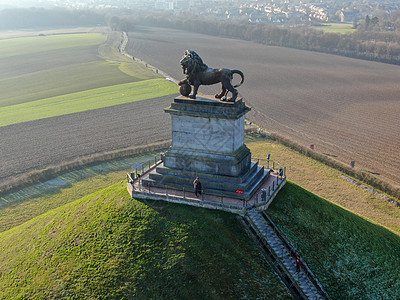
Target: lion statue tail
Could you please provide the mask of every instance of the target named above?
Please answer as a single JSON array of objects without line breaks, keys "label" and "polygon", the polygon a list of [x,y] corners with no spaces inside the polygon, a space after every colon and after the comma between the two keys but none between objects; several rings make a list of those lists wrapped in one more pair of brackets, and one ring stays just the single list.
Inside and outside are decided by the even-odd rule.
[{"label": "lion statue tail", "polygon": [[244,76],[243,72],[242,72],[239,70],[232,70],[232,72],[231,70],[232,76],[233,78],[233,74],[239,74],[241,76],[241,80],[240,83],[239,83],[233,87],[236,88],[242,85],[244,81]]}]

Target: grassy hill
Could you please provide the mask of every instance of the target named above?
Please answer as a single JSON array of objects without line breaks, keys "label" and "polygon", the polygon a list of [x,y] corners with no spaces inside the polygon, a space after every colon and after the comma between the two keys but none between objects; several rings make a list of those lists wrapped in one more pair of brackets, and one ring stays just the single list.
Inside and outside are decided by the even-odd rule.
[{"label": "grassy hill", "polygon": [[[289,297],[280,281],[275,277],[241,227],[235,215],[184,206],[130,199],[122,182],[82,198],[85,189],[92,191],[124,176],[117,173],[94,180],[84,181],[50,195],[2,208],[1,222],[6,226],[11,215],[14,221],[33,212],[40,215],[21,225],[0,233],[0,292],[0,298],[42,298],[46,297],[95,298],[118,298],[135,296],[139,298],[258,298],[276,299]],[[289,176],[309,189],[328,196],[327,201],[289,181],[267,212],[290,240],[317,276],[333,299],[396,299],[400,297],[400,238],[397,226],[389,224],[397,220],[398,209],[368,196],[367,192],[343,180],[336,171],[295,153],[275,143],[263,142],[249,135],[246,140],[254,155],[270,151],[274,158],[288,163]],[[387,217],[383,222],[390,230],[366,220],[366,207],[357,213],[364,213],[362,217],[332,202],[336,196],[345,205],[366,205],[363,201],[375,207],[375,213],[367,216],[376,219],[381,215]],[[387,211],[386,206],[391,207],[392,216]],[[73,201],[61,207],[63,201]]]},{"label": "grassy hill", "polygon": [[283,299],[290,298],[282,283],[272,272],[243,230],[234,214],[163,203],[141,202],[131,199],[125,189],[125,181],[43,214],[22,225],[0,234],[0,270],[1,274],[0,289],[0,298],[48,298],[65,297],[74,299],[93,298],[109,298],[116,299],[136,297],[143,299],[194,299],[251,298]]},{"label": "grassy hill", "polygon": [[282,190],[267,212],[295,246],[333,299],[400,299],[400,237],[381,226],[371,223],[359,216],[309,192],[294,184],[289,182]]}]

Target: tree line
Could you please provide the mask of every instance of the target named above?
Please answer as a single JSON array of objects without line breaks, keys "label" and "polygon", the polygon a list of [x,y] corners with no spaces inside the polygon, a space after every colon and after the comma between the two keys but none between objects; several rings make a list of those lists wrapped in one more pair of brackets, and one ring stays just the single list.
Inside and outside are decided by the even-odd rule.
[{"label": "tree line", "polygon": [[[215,19],[207,19],[192,15],[175,15],[167,12],[157,13],[146,13],[140,12],[125,17],[133,23],[138,25],[142,24],[147,25],[187,30],[193,32],[217,36],[234,38],[251,41],[268,45],[295,48],[305,50],[316,51],[357,58],[377,61],[395,64],[400,64],[400,31],[395,31],[369,30],[360,24],[360,28],[353,33],[343,34],[330,32],[326,32],[305,26],[295,26],[291,27],[266,24],[243,23],[219,20]],[[371,22],[367,25],[372,28]]]},{"label": "tree line", "polygon": [[174,28],[211,35],[241,39],[274,46],[278,46],[330,53],[357,58],[396,64],[400,64],[400,12],[393,15],[398,17],[391,24],[390,30],[384,30],[388,28],[388,23],[376,17],[367,17],[357,24],[358,28],[355,32],[347,34],[325,32],[306,26],[279,26],[271,24],[258,24],[229,21],[201,17],[187,13],[181,14],[176,14],[169,12],[158,12],[125,10],[77,10],[58,8],[51,9],[37,8],[29,8],[5,9],[0,12],[0,29],[17,29],[47,26],[79,26],[108,25],[113,30],[124,31],[128,32],[134,30],[134,25],[145,25]]},{"label": "tree line", "polygon": [[104,14],[93,10],[73,10],[61,8],[48,9],[40,8],[17,8],[13,9],[5,9],[0,12],[0,29],[3,30],[32,28],[37,27],[78,26],[83,26],[106,25]]}]

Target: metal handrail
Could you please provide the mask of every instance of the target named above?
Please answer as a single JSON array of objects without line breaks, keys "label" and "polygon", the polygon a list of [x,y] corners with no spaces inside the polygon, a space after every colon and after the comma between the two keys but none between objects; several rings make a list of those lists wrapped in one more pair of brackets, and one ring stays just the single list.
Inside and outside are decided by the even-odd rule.
[{"label": "metal handrail", "polygon": [[[206,201],[214,203],[220,203],[224,205],[224,206],[228,206],[232,205],[236,207],[242,207],[249,208],[253,207],[257,204],[263,203],[267,203],[274,192],[279,186],[283,181],[286,176],[285,171],[283,176],[277,176],[276,185],[274,180],[272,190],[269,186],[265,201],[261,197],[262,196],[257,194],[253,204],[249,203],[248,204],[249,200],[244,197],[240,197],[240,193],[238,199],[242,201],[242,205],[224,203],[223,199],[224,197],[222,194],[220,195],[221,201],[219,202],[208,200],[204,200],[204,191],[208,191],[203,189],[201,191],[201,201]],[[134,171],[127,173],[127,178],[128,182],[133,183],[138,179],[140,180],[142,175],[156,167],[163,162],[163,154],[161,154],[160,160],[157,160],[158,156],[154,156],[154,163],[152,163],[152,159],[142,164],[148,166],[147,168],[144,168],[138,172],[138,169],[134,169]],[[166,184],[162,184],[166,190],[170,189],[183,192],[184,196],[184,199],[186,199],[186,194],[187,188],[183,187],[180,189],[175,186],[171,186]],[[152,185],[150,184],[146,186],[149,188],[150,193]],[[260,198],[260,202],[258,199]]]},{"label": "metal handrail", "polygon": [[[281,231],[275,224],[271,219],[269,216],[264,213],[263,216],[264,218],[269,224],[273,229],[276,234],[281,240],[285,246],[290,252],[291,253],[298,253],[296,250],[289,242]],[[315,287],[328,299],[330,299],[330,298],[328,294],[323,287],[319,281],[318,281],[313,273],[306,263],[302,261],[302,263],[301,267],[305,273],[306,273],[308,278],[312,281]]]}]

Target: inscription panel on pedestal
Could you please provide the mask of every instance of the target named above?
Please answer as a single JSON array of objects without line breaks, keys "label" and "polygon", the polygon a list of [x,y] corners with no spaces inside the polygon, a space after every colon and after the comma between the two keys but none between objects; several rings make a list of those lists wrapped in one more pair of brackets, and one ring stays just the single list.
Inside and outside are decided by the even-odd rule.
[{"label": "inscription panel on pedestal", "polygon": [[233,152],[239,149],[244,143],[244,115],[238,119],[225,119],[209,118],[188,116],[176,115],[172,115],[172,133],[173,147],[203,150],[207,150],[213,152]]}]

